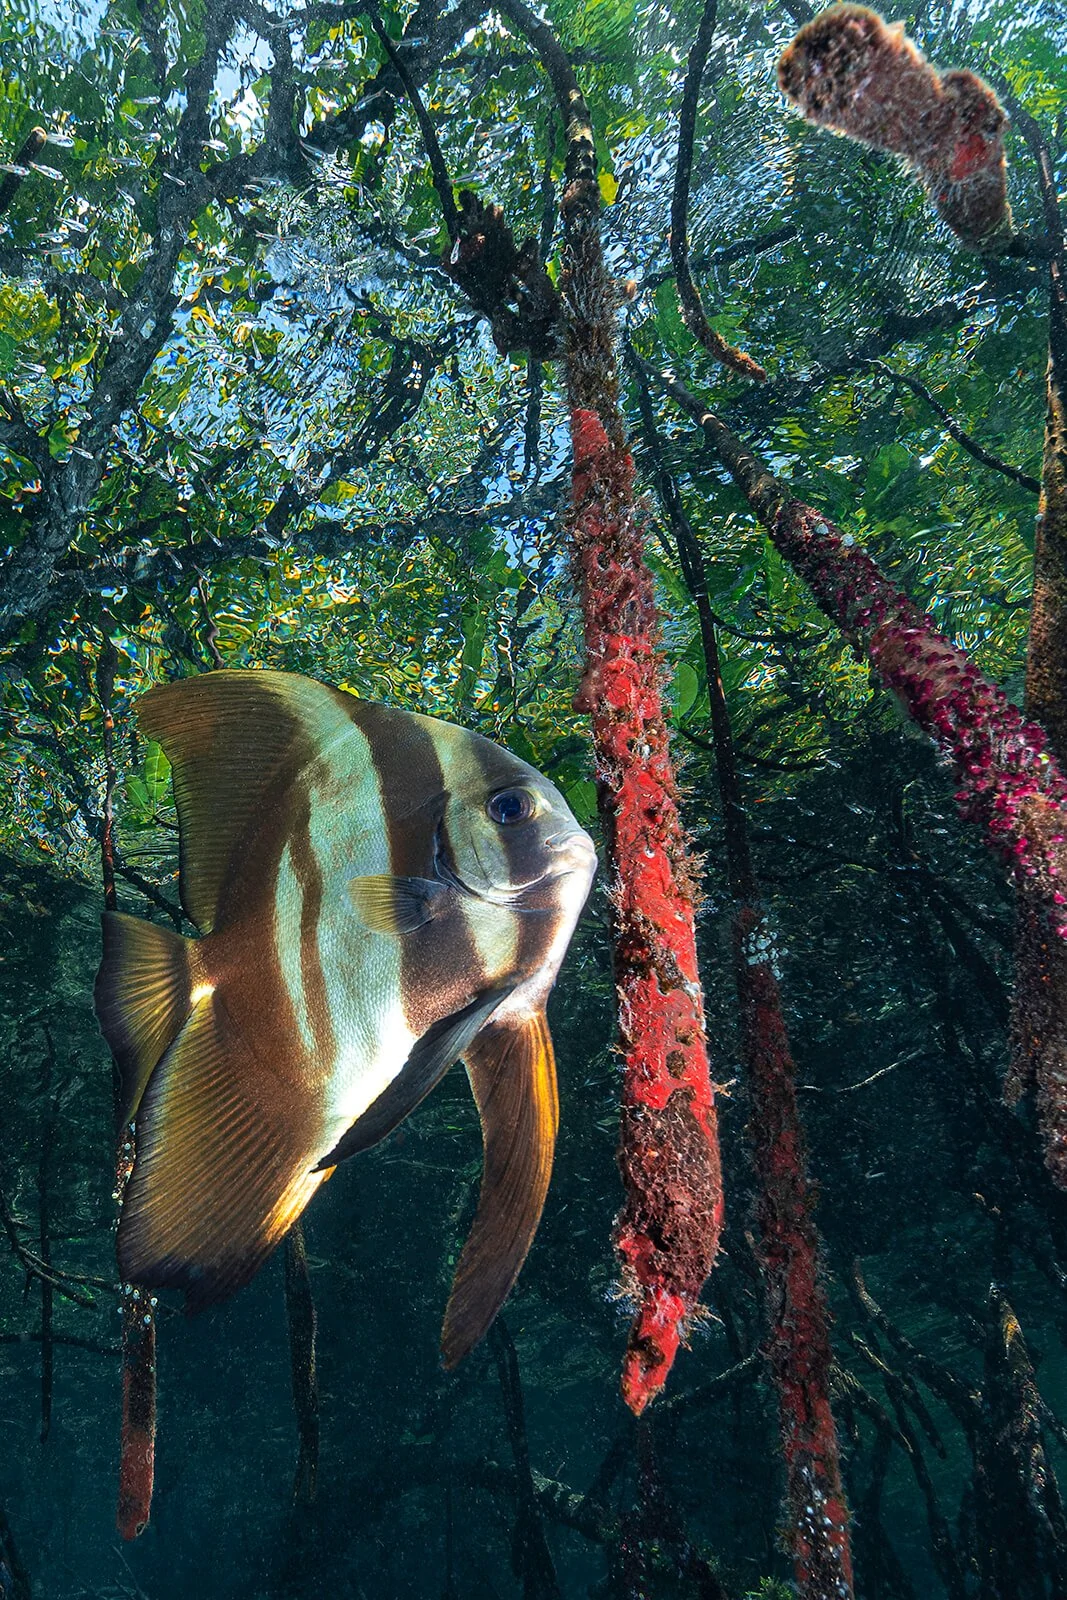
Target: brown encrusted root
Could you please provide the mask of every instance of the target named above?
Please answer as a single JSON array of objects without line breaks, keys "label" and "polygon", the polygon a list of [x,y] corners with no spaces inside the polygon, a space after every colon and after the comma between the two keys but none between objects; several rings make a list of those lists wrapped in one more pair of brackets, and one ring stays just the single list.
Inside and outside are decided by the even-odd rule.
[{"label": "brown encrusted root", "polygon": [[878,13],[866,7],[844,4],[832,6],[803,26],[779,59],[778,85],[810,120],[839,130],[865,142],[917,158],[921,137],[916,115],[937,101],[938,75],[904,33],[903,24],[887,25]]},{"label": "brown encrusted root", "polygon": [[688,1092],[683,1087],[660,1109],[642,1105],[624,1107],[624,1131],[618,1160],[625,1187],[631,1198],[626,1223],[648,1241],[648,1252],[643,1261],[646,1274],[663,1278],[670,1290],[695,1304],[709,1271],[709,1218],[721,1205],[721,1174],[717,1152],[709,1145],[705,1128],[693,1114]]},{"label": "brown encrusted root", "polygon": [[502,354],[528,349],[535,359],[547,360],[561,353],[563,339],[561,296],[541,263],[537,243],[530,239],[517,246],[500,207],[486,204],[469,189],[459,196],[459,235],[441,262],[446,272],[461,288],[473,306],[489,318],[495,344]]},{"label": "brown encrusted root", "polygon": [[921,178],[940,216],[964,242],[979,247],[1010,228],[1003,140],[1006,115],[990,85],[969,71],[955,70],[939,75],[905,34],[901,23],[887,25],[878,13],[862,5],[834,5],[802,27],[778,61],[778,85],[809,120],[906,159]]}]

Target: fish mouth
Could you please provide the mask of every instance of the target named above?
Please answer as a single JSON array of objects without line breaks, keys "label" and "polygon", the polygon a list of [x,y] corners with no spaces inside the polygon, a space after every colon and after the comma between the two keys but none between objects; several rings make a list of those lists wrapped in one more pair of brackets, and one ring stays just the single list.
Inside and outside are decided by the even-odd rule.
[{"label": "fish mouth", "polygon": [[598,863],[595,846],[589,836],[582,829],[571,828],[552,836],[544,841],[544,846],[558,858],[544,873],[524,884],[512,887],[508,892],[508,899],[497,902],[510,905],[518,911],[527,912],[559,910],[555,900],[549,907],[523,903],[538,890],[570,877],[583,877],[589,884],[595,874]]},{"label": "fish mouth", "polygon": [[561,869],[565,872],[576,872],[578,865],[597,867],[597,848],[585,830],[580,827],[570,827],[544,840],[545,849],[570,859],[573,865],[550,872],[544,877],[558,877]]}]

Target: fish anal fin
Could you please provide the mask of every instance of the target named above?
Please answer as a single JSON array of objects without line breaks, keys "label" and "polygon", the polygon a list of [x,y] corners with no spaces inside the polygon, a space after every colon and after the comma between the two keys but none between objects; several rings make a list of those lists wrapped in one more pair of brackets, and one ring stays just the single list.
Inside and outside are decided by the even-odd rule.
[{"label": "fish anal fin", "polygon": [[320,1168],[329,1167],[380,1142],[425,1098],[453,1063],[464,1054],[491,1014],[511,991],[509,986],[486,991],[465,1007],[433,1024],[415,1043],[401,1071],[353,1124],[320,1164]]},{"label": "fish anal fin", "polygon": [[357,913],[367,928],[373,931],[390,934],[405,934],[420,928],[440,914],[452,895],[445,885],[429,879],[414,877],[396,877],[383,874],[364,876],[351,880],[348,886],[349,894]]},{"label": "fish anal fin", "polygon": [[445,1368],[453,1368],[483,1338],[518,1275],[537,1228],[550,1180],[558,1121],[558,1103],[553,1049],[545,1014],[541,1012],[489,1023],[467,1049],[465,1061],[481,1119],[484,1147],[483,1176],[476,1215],[457,1267],[442,1329],[441,1349]]},{"label": "fish anal fin", "polygon": [[138,702],[137,713],[141,731],[161,744],[173,768],[174,794],[180,821],[180,890],[183,909],[204,933],[214,927],[221,893],[241,842],[261,820],[268,791],[279,779],[299,771],[315,752],[350,724],[349,695],[298,675],[269,671],[221,669],[152,688]]},{"label": "fish anal fin", "polygon": [[125,1280],[151,1287],[184,1287],[190,1312],[225,1298],[249,1279],[302,1211],[323,1177],[310,1169],[316,1156],[312,1113],[256,1061],[233,1024],[218,993],[208,992],[195,1004],[181,1032],[152,1075],[137,1111],[136,1165],[124,1195],[118,1238],[119,1264]]},{"label": "fish anal fin", "polygon": [[103,913],[103,957],[95,982],[94,1003],[101,1029],[118,1066],[121,1085],[120,1117],[123,1124],[134,1115],[150,1075],[183,1024],[191,1006],[191,993],[200,976],[200,959],[196,944],[156,924],[114,912]]}]

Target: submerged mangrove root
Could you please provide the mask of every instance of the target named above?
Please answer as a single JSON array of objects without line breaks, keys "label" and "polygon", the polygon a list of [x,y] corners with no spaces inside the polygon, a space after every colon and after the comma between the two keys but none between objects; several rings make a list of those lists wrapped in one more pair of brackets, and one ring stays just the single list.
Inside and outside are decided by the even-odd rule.
[{"label": "submerged mangrove root", "polygon": [[627,362],[636,379],[643,429],[683,576],[696,606],[707,677],[717,779],[724,822],[727,873],[734,904],[734,968],[741,1023],[741,1047],[751,1107],[748,1130],[759,1183],[757,1252],[762,1273],[767,1331],[765,1352],[777,1394],[788,1503],[785,1535],[792,1553],[798,1593],[804,1600],[849,1600],[853,1592],[848,1513],[841,1478],[837,1436],[830,1400],[831,1349],[828,1314],[820,1280],[820,1243],[813,1217],[813,1194],[807,1168],[806,1144],[796,1094],[796,1074],[783,1014],[774,935],[764,908],[752,853],[703,555],[672,474],[668,471],[643,370],[631,350]]},{"label": "submerged mangrove root", "polygon": [[708,1068],[693,924],[694,890],[677,801],[660,692],[654,601],[632,506],[632,461],[612,443],[595,413],[580,408],[573,413],[574,487],[573,539],[582,591],[588,666],[576,703],[591,716],[610,857],[614,871],[615,967],[624,1067],[622,1138],[619,1161],[628,1197],[615,1239],[640,1303],[624,1364],[623,1393],[638,1414],[663,1384],[717,1248],[723,1208],[714,1093]]},{"label": "submerged mangrove root", "polygon": [[[52,1087],[56,1062],[54,1041],[47,1025],[42,1024],[46,1045],[46,1052],[42,1062],[40,1092],[44,1113],[37,1172],[39,1256],[48,1274],[52,1271],[50,1190],[52,1165],[58,1123],[60,1099],[58,1090]],[[54,1288],[46,1274],[39,1278],[41,1298],[40,1342],[41,1346],[41,1420],[40,1442],[44,1444],[48,1439],[51,1427],[54,1384]]]},{"label": "submerged mangrove root", "polygon": [[752,1107],[748,1128],[760,1185],[757,1207],[759,1226],[758,1255],[763,1275],[768,1324],[766,1351],[777,1394],[788,1499],[786,1537],[791,1548],[798,1594],[804,1600],[849,1600],[853,1592],[848,1510],[841,1478],[837,1435],[830,1399],[831,1350],[828,1313],[820,1279],[820,1243],[812,1215],[813,1194],[807,1168],[806,1143],[797,1105],[795,1071],[781,1005],[773,935],[761,906],[751,902],[738,906],[734,924],[735,965],[742,1026],[742,1050]]},{"label": "submerged mangrove root", "polygon": [[507,1325],[502,1316],[498,1316],[489,1332],[489,1342],[497,1367],[503,1405],[514,1465],[518,1505],[512,1545],[512,1565],[515,1576],[522,1581],[524,1600],[562,1600],[562,1593],[547,1538],[531,1465],[525,1417],[525,1406],[517,1353]]},{"label": "submerged mangrove root", "polygon": [[1011,215],[1007,200],[1003,137],[1006,115],[991,87],[970,71],[950,71],[940,76],[905,35],[902,22],[888,26],[877,12],[860,5],[834,5],[804,25],[779,60],[779,86],[808,119],[874,147],[902,156],[922,180],[939,215],[966,245],[984,249],[1011,230]]},{"label": "submerged mangrove root", "polygon": [[[730,1600],[712,1560],[690,1541],[679,1512],[669,1497],[659,1471],[650,1416],[638,1424],[636,1443],[638,1470],[638,1503],[621,1518],[621,1537],[614,1550],[612,1564],[613,1591],[629,1600],[639,1600],[646,1595],[673,1592],[697,1595],[702,1600]],[[683,1589],[662,1589],[665,1580],[684,1585]]]},{"label": "submerged mangrove root", "polygon": [[1026,710],[1048,730],[1060,762],[1067,760],[1067,254],[1051,156],[1037,123],[1021,110],[1015,114],[1037,158],[1043,196],[1047,235],[1053,247],[1049,263],[1049,333],[1046,378],[1046,408],[1039,504],[1035,530],[1033,601],[1031,611],[1026,680]]},{"label": "submerged mangrove root", "polygon": [[32,1583],[21,1560],[5,1511],[0,1507],[0,1578],[5,1582],[2,1592],[7,1600],[32,1600]]},{"label": "submerged mangrove root", "polygon": [[[929,735],[953,770],[960,815],[977,824],[1016,882],[1023,910],[1039,918],[1044,938],[1067,943],[1067,779],[1054,757],[1045,730],[1028,720],[916,606],[888,580],[856,540],[790,493],[721,421],[675,380],[664,380],[668,392],[700,425],[705,439],[729,471],[781,553],[810,588],[819,606],[842,630],[859,657],[869,662],[886,687],[894,691],[907,714]],[[1067,1075],[1056,1058],[1041,1057],[1036,1098],[1049,1172],[1059,1186],[1067,1189]]]},{"label": "submerged mangrove root", "polygon": [[623,1076],[620,1166],[627,1197],[615,1237],[637,1305],[621,1382],[628,1405],[639,1414],[663,1385],[718,1248],[723,1203],[714,1093],[708,1063],[694,933],[694,875],[679,814],[664,714],[652,580],[643,558],[642,521],[634,501],[633,469],[618,405],[616,313],[622,293],[605,265],[599,229],[600,196],[590,115],[571,66],[552,31],[519,0],[504,0],[501,9],[537,50],[555,91],[566,130],[566,175],[561,207],[564,235],[565,364],[573,439],[571,541],[582,606],[587,663],[575,704],[590,715],[611,877]]},{"label": "submerged mangrove root", "polygon": [[[1063,1594],[1067,1583],[1067,1523],[1055,1472],[1045,1449],[1042,1426],[1042,1404],[1022,1331],[1011,1305],[995,1285],[990,1290],[983,1393],[985,1426],[977,1455],[975,1476],[978,1559],[985,1593],[1046,1594],[1045,1577],[1051,1580],[1050,1594]],[[1011,1543],[991,1538],[993,1528],[1011,1528]]]},{"label": "submerged mangrove root", "polygon": [[[120,1288],[122,1399],[117,1527],[122,1538],[129,1541],[139,1537],[149,1523],[153,1493],[156,1425],[156,1296],[137,1286],[124,1282]],[[118,1158],[116,1196],[120,1201],[134,1168],[136,1131],[132,1121],[126,1127]]]},{"label": "submerged mangrove root", "polygon": [[132,1540],[143,1532],[149,1521],[153,1491],[156,1420],[156,1331],[152,1298],[137,1288],[125,1285],[122,1300],[122,1418],[117,1528],[123,1539]]},{"label": "submerged mangrove root", "polygon": [[[1025,710],[1047,730],[1052,750],[1061,766],[1067,764],[1067,255],[1051,152],[1037,122],[1020,107],[1013,112],[1036,161],[1042,194],[1047,236],[1052,247],[1049,265],[1049,324],[1045,422],[1039,506],[1035,529],[1033,581],[1025,687]],[[1012,1058],[1006,1091],[1009,1100],[1016,1100],[1029,1086],[1036,1086],[1039,1104],[1054,1104],[1067,1098],[1067,943],[1051,934],[1031,896],[1020,895],[1016,921],[1016,977],[1012,998]]]},{"label": "submerged mangrove root", "polygon": [[489,319],[495,345],[501,353],[525,351],[537,362],[559,356],[562,342],[562,311],[559,293],[543,267],[537,240],[530,238],[517,245],[500,207],[482,202],[472,191],[461,191],[456,239],[442,261],[443,270],[459,285],[473,306]]}]

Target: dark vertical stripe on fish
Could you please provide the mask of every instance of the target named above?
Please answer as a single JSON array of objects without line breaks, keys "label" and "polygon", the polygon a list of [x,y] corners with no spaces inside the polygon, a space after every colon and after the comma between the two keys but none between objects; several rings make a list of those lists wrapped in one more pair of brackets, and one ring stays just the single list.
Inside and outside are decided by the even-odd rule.
[{"label": "dark vertical stripe on fish", "polygon": [[314,744],[303,721],[293,715],[283,695],[270,695],[270,716],[290,722],[285,759],[261,796],[254,820],[235,846],[231,872],[223,886],[217,926],[226,930],[230,959],[227,972],[211,974],[222,979],[227,1006],[237,1027],[259,1057],[277,1065],[279,1083],[304,1080],[309,1068],[316,1077],[332,1069],[334,1048],[332,1023],[321,1054],[317,1015],[329,1016],[320,967],[318,986],[310,976],[317,1003],[313,1013],[307,989],[309,976],[302,960],[301,981],[305,1008],[315,1042],[315,1061],[310,1063],[282,965],[275,927],[275,897],[281,861],[288,845],[293,872],[304,898],[301,934],[304,938],[309,884],[314,871],[320,904],[322,887],[318,868],[302,859],[312,855],[308,827],[310,806],[305,782],[297,779],[314,758]]},{"label": "dark vertical stripe on fish", "polygon": [[[558,913],[516,914],[517,939],[512,966],[517,975],[528,976],[542,965],[558,922]],[[487,792],[499,791],[507,787],[524,787],[524,774],[518,769],[511,784],[502,768],[501,748],[490,741],[479,737],[472,744],[473,755],[484,778]],[[514,884],[521,881],[521,867],[518,855],[519,831],[503,825],[497,828],[497,842],[506,863],[508,883]]]},{"label": "dark vertical stripe on fish", "polygon": [[323,898],[323,878],[311,837],[311,812],[315,767],[313,766],[294,787],[294,810],[288,842],[292,867],[301,892],[300,963],[304,1005],[313,1039],[316,1058],[324,1067],[334,1062],[337,1051],[337,1038],[330,1007],[318,936]]},{"label": "dark vertical stripe on fish", "polygon": [[[368,739],[377,772],[388,835],[391,867],[394,877],[435,877],[435,848],[438,838],[449,851],[445,811],[448,796],[441,758],[429,725],[388,707],[356,701],[352,711],[353,719]],[[432,921],[401,940],[401,999],[410,1028],[420,1034],[443,1016],[466,1005],[483,986],[480,958],[462,916]]]}]

